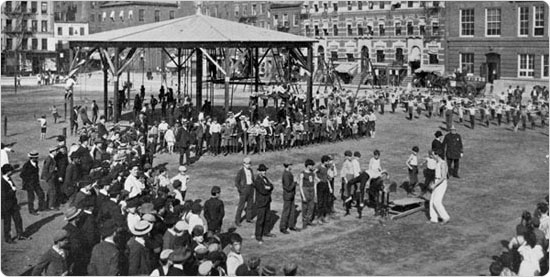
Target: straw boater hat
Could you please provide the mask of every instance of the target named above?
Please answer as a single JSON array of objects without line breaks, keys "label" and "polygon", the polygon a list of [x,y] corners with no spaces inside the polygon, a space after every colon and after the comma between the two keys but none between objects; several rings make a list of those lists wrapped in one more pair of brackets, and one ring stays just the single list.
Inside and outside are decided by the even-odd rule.
[{"label": "straw boater hat", "polygon": [[137,236],[142,236],[148,233],[152,230],[153,226],[154,225],[149,222],[144,220],[142,220],[135,224],[133,229],[131,229],[132,234],[133,234]]},{"label": "straw boater hat", "polygon": [[39,154],[37,151],[34,150],[30,152],[29,151],[28,156],[30,158],[38,158]]},{"label": "straw boater hat", "polygon": [[81,213],[81,209],[77,209],[76,207],[70,206],[65,212],[65,220],[69,221],[75,218]]}]

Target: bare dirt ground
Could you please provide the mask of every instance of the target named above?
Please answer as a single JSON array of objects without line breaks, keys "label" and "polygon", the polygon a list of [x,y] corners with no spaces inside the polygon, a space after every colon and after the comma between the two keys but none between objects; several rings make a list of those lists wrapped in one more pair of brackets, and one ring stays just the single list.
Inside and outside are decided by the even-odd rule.
[{"label": "bare dirt ground", "polygon": [[[295,262],[300,266],[299,275],[487,275],[491,257],[502,252],[501,240],[510,240],[523,210],[533,211],[536,204],[548,194],[548,127],[514,133],[509,126],[492,125],[488,128],[479,126],[472,130],[459,123],[455,123],[465,145],[464,157],[460,162],[460,179],[451,178],[444,202],[452,221],[446,226],[426,224],[426,215],[419,213],[394,221],[380,221],[371,215],[358,219],[353,216],[342,217],[341,200],[335,203],[341,217],[327,224],[289,235],[278,233],[278,221],[273,231],[278,237],[266,239],[264,245],[258,245],[252,237],[254,229],[253,224],[244,223],[238,231],[245,238],[243,251],[245,256],[260,255],[263,264],[273,264],[281,275],[281,266],[286,262]],[[406,120],[402,109],[395,114],[378,115],[376,138],[347,141],[251,156],[253,167],[263,162],[269,167],[268,176],[275,184],[271,209],[279,216],[282,209],[282,197],[281,178],[284,160],[293,162],[295,175],[300,171],[306,158],[311,158],[318,162],[323,154],[335,154],[338,167],[340,167],[344,150],[356,150],[362,153],[361,164],[366,167],[374,149],[381,150],[382,167],[389,171],[392,178],[399,183],[408,179],[405,162],[412,146],[419,145],[422,157],[426,154],[435,131],[443,126],[441,117],[427,118],[423,115],[412,121]],[[55,143],[54,135],[61,134],[61,127],[67,127],[67,123],[54,124],[47,108],[56,103],[62,116],[63,91],[60,87],[27,87],[16,95],[7,87],[2,86],[1,114],[9,119],[7,136],[2,136],[2,143],[15,143],[10,158],[11,163],[22,164],[26,159],[26,153],[32,149],[38,150],[43,161],[48,147]],[[7,275],[19,275],[31,268],[40,256],[51,244],[53,232],[64,225],[62,212],[43,213],[37,217],[28,215],[25,193],[19,192],[18,197],[22,207],[23,224],[33,240],[21,241],[14,245],[1,244],[1,271]],[[192,179],[188,193],[190,198],[208,199],[211,186],[218,185],[222,187],[222,199],[226,206],[225,229],[232,226],[238,196],[232,180],[241,163],[243,154],[216,157],[206,156],[188,168]],[[38,141],[39,127],[33,116],[48,115],[48,141]],[[156,157],[155,163],[168,163],[169,174],[175,174],[178,157],[162,154]],[[95,99],[102,104],[99,89],[92,88],[76,96],[76,102]],[[391,199],[404,198],[406,193],[401,190],[391,195]],[[237,97],[236,102],[243,102],[246,97]],[[15,177],[16,185],[21,186],[19,178]],[[341,185],[337,182],[337,192]]]}]

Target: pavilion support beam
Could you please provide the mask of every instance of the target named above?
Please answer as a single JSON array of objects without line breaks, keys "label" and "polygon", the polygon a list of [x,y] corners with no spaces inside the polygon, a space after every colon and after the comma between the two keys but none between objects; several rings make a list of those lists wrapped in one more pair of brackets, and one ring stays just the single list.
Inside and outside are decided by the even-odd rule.
[{"label": "pavilion support beam", "polygon": [[200,48],[200,49],[207,59],[213,64],[225,75],[227,74],[223,67],[217,63],[217,61],[209,55],[207,51],[203,48]]},{"label": "pavilion support beam", "polygon": [[[73,135],[75,116],[73,109],[74,111],[74,89],[73,87],[73,91],[70,92],[70,95],[68,95],[69,104],[70,124],[69,123],[70,130],[70,134]],[[69,57],[71,61],[72,61],[70,70],[72,70],[72,68],[75,58],[74,49],[70,47],[69,52]],[[79,53],[79,50],[76,52]]]},{"label": "pavilion support beam", "polygon": [[[224,88],[224,105],[225,111],[226,115],[229,110],[230,86],[230,75],[226,73],[224,80],[225,81]],[[225,70],[226,72],[230,72],[231,65],[230,61],[231,57],[230,50],[229,48],[225,48],[224,51],[225,55],[224,56],[224,64]]]},{"label": "pavilion support beam", "polygon": [[[311,118],[312,100],[312,92],[313,78],[313,74],[308,74],[307,81],[307,98],[306,103],[307,103],[306,107],[307,119]],[[311,45],[307,47],[307,65],[309,73],[313,72],[313,49]]]},{"label": "pavilion support beam", "polygon": [[259,76],[259,66],[260,64],[258,58],[259,60],[259,48],[257,47],[255,48],[254,49],[253,62],[254,68],[255,80],[254,84],[255,92],[258,92],[259,86],[260,77]]},{"label": "pavilion support beam", "polygon": [[199,49],[197,48],[195,52],[196,52],[196,100],[196,108],[201,107],[202,101],[202,93],[203,63],[203,52]]},{"label": "pavilion support beam", "polygon": [[111,120],[109,119],[108,110],[108,69],[106,64],[104,64],[103,67],[103,76],[104,78],[103,82],[104,98],[104,102],[103,100],[104,106],[104,115],[106,120]]},{"label": "pavilion support beam", "polygon": [[181,71],[183,67],[181,61],[181,55],[182,49],[178,48],[177,66],[178,83],[177,87],[178,99],[181,93]]},{"label": "pavilion support beam", "polygon": [[[115,53],[114,62],[111,62],[110,64],[114,73],[114,84],[113,88],[114,92],[114,119],[113,119],[115,123],[118,123],[120,116],[121,112],[121,108],[119,96],[119,76],[118,71],[120,50],[119,48],[115,48]],[[106,59],[109,61],[110,59],[111,58]]]}]

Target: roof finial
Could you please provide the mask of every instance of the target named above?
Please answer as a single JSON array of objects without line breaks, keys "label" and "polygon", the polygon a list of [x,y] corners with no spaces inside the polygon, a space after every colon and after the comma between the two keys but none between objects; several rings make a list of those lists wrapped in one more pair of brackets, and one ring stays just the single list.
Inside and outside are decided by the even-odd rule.
[{"label": "roof finial", "polygon": [[196,1],[196,15],[201,15],[202,13],[201,9],[202,7],[202,1]]}]

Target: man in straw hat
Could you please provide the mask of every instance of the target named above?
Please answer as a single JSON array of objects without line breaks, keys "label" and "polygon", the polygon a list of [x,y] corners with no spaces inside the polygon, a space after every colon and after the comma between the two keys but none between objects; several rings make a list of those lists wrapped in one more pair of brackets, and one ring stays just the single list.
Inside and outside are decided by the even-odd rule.
[{"label": "man in straw hat", "polygon": [[54,243],[52,247],[47,250],[41,257],[38,262],[33,268],[32,273],[33,276],[39,276],[43,274],[46,276],[66,276],[69,271],[67,257],[68,259],[69,236],[68,232],[62,229],[55,232],[53,239]]},{"label": "man in straw hat", "polygon": [[30,215],[38,215],[37,210],[34,209],[35,194],[38,199],[38,210],[40,211],[46,209],[45,196],[43,191],[40,185],[39,173],[38,158],[39,155],[37,151],[32,151],[27,154],[29,159],[22,167],[20,174],[22,181],[23,190],[27,191],[27,204]]},{"label": "man in straw hat", "polygon": [[4,237],[5,242],[10,244],[15,243],[14,239],[11,236],[11,223],[12,219],[13,219],[17,233],[17,238],[21,240],[27,239],[23,235],[22,218],[21,220],[20,209],[16,195],[16,187],[14,182],[10,177],[14,169],[10,164],[6,164],[1,167],[2,178],[1,185],[1,216],[3,221]]},{"label": "man in straw hat", "polygon": [[152,271],[154,267],[153,260],[153,254],[151,250],[145,246],[145,238],[153,228],[153,224],[144,220],[142,220],[135,224],[131,231],[134,236],[127,242],[129,267],[128,268],[128,275],[149,275]]}]

